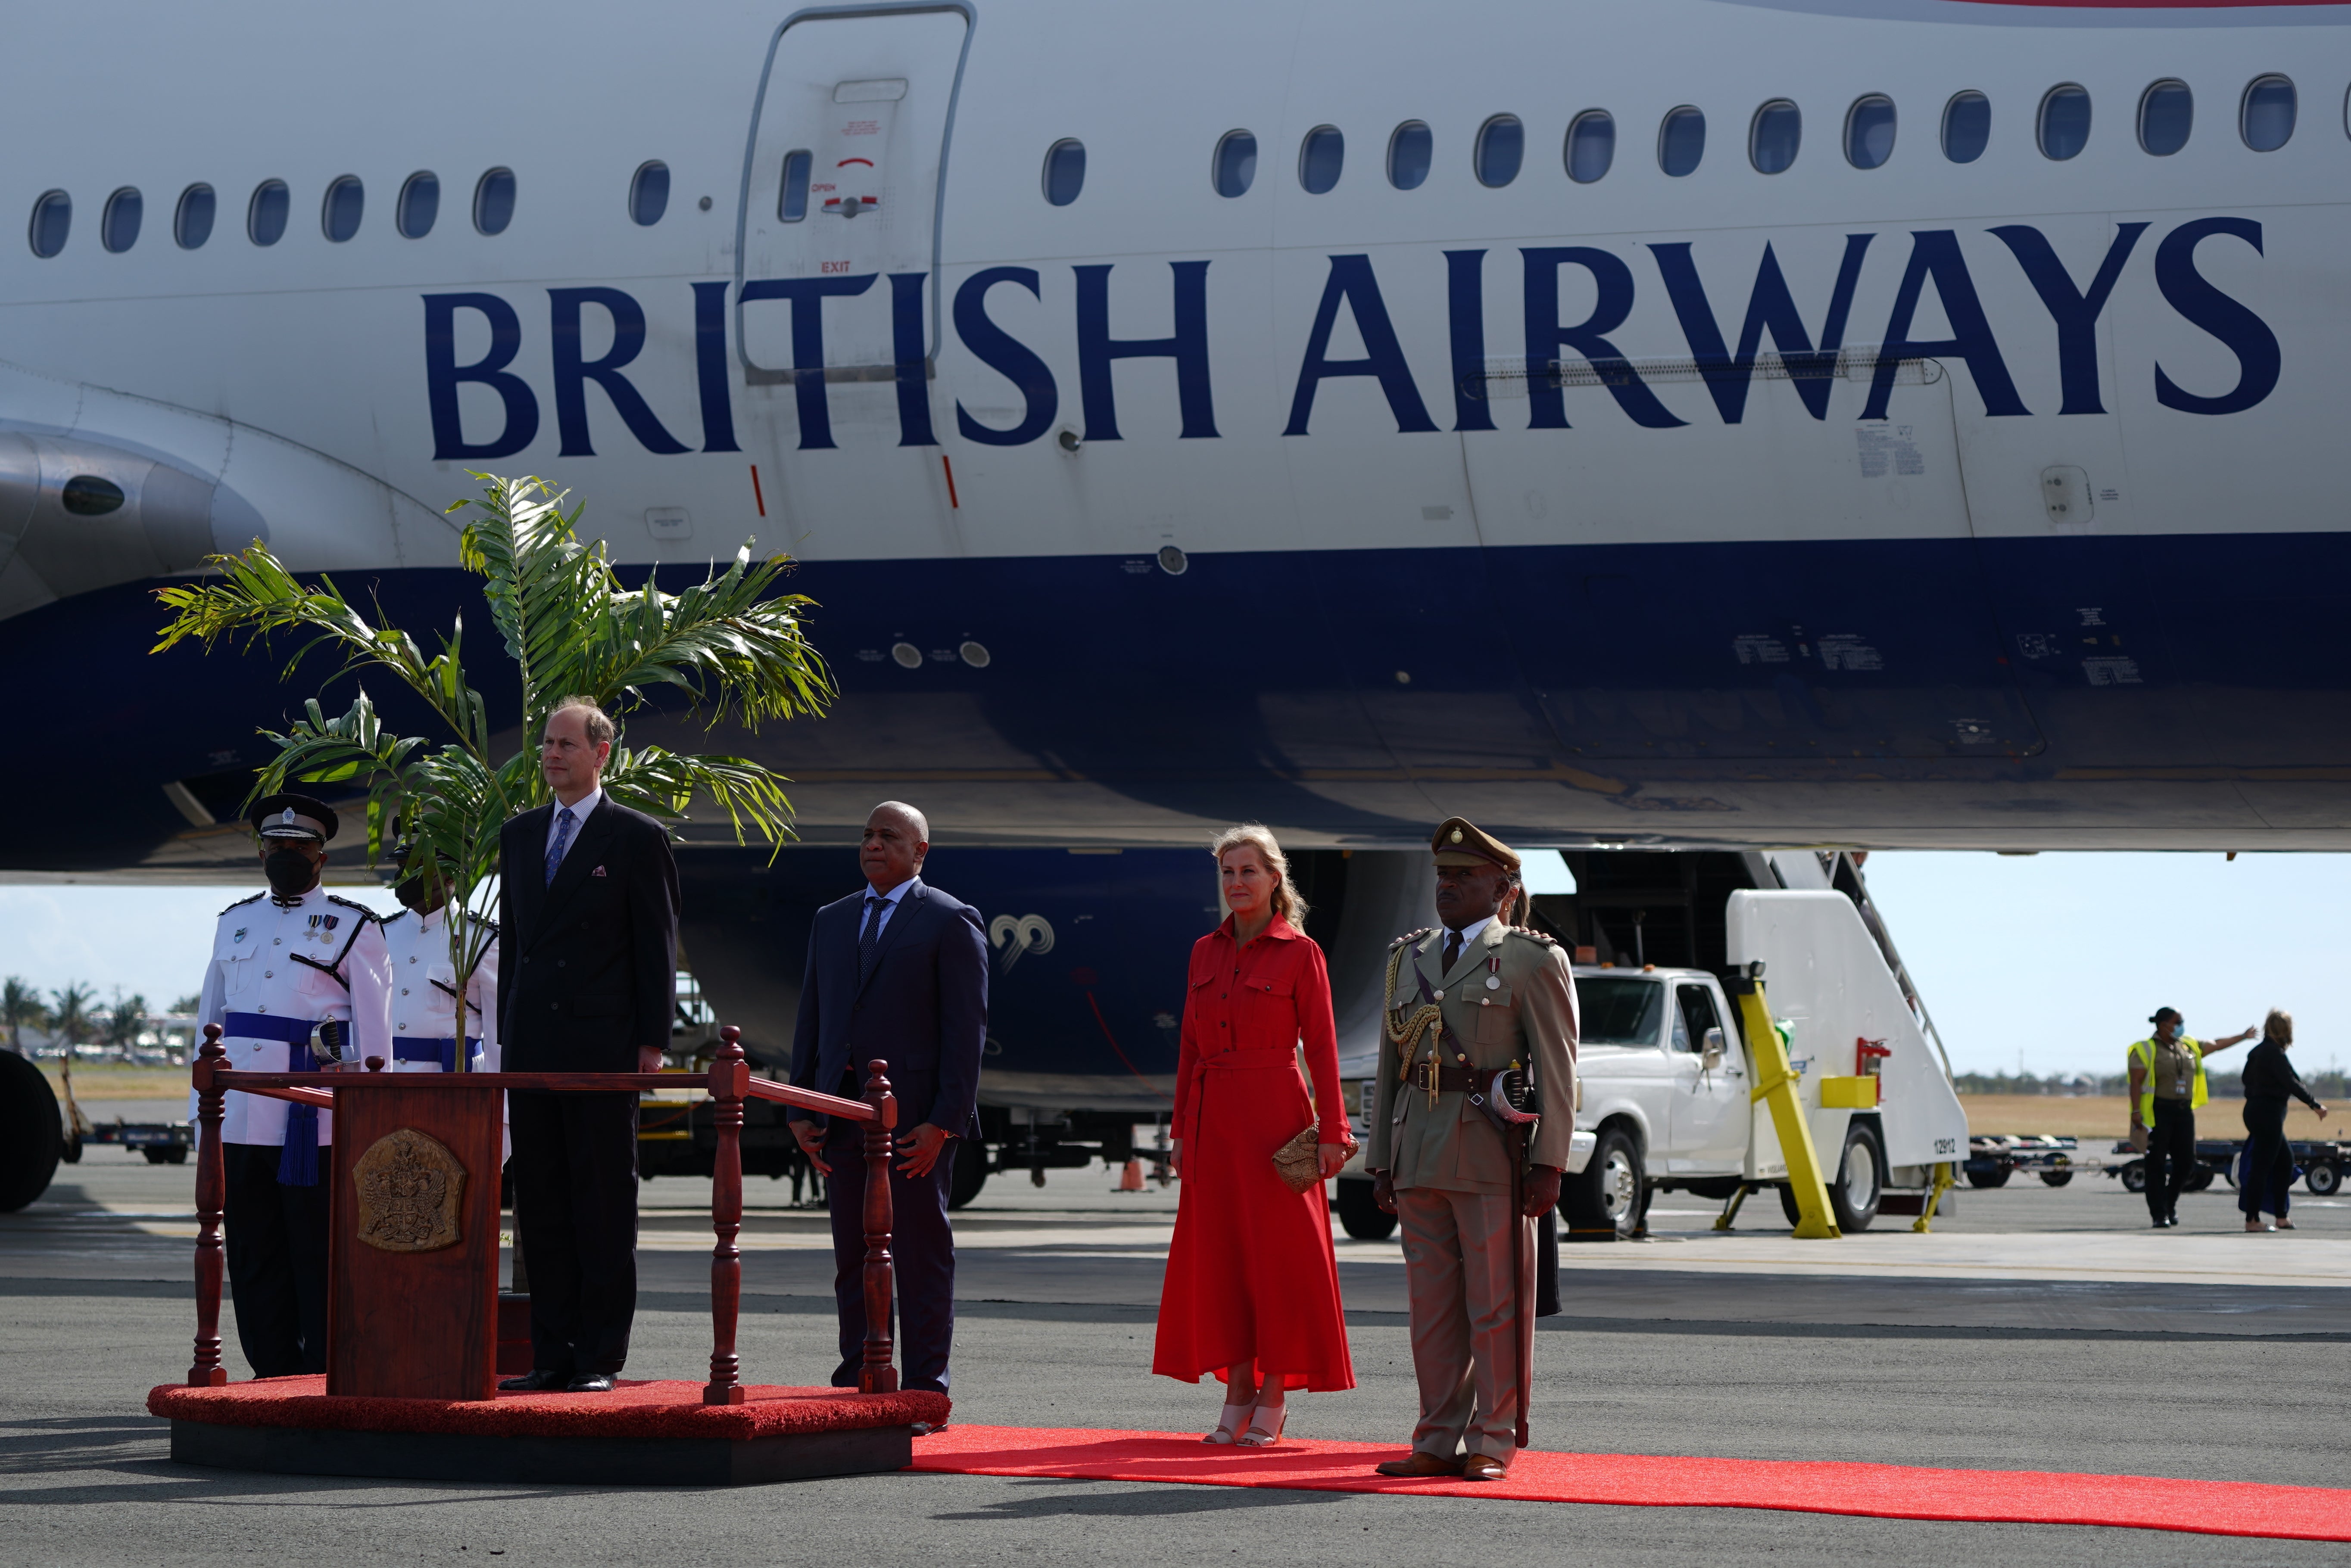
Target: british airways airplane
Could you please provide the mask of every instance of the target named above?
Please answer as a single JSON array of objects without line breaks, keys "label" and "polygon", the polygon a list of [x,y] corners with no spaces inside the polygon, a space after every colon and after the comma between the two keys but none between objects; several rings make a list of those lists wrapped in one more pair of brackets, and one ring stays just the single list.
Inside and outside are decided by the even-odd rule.
[{"label": "british airways airplane", "polygon": [[[255,538],[428,628],[472,602],[443,507],[476,491],[468,471],[549,475],[629,566],[689,576],[746,540],[795,556],[842,695],[832,716],[726,742],[789,773],[807,844],[778,863],[715,842],[688,855],[693,962],[767,1050],[779,1047],[810,905],[855,881],[846,845],[875,798],[914,799],[935,825],[935,876],[996,918],[999,1105],[1024,1082],[1029,1136],[1054,1105],[1163,1102],[1184,946],[1217,912],[1196,846],[1214,826],[1256,817],[1309,852],[1332,940],[1367,955],[1421,917],[1415,845],[1456,811],[1514,843],[1567,848],[1591,885],[1609,855],[1657,854],[1642,910],[1684,897],[1686,940],[1619,926],[1588,885],[1562,918],[1579,942],[1703,964],[1722,894],[1766,846],[2344,848],[2351,813],[2346,519],[2335,429],[2351,374],[2350,5],[1943,0],[1502,0],[1437,9],[1352,0],[936,0],[814,8],[249,5],[217,15],[102,0],[18,17],[16,57],[43,63],[0,103],[0,207],[26,223],[0,254],[0,649],[44,743],[0,779],[0,867],[192,877],[246,865],[233,812],[287,691],[266,659],[148,655],[155,584]],[[79,809],[55,830],[60,758]]]}]

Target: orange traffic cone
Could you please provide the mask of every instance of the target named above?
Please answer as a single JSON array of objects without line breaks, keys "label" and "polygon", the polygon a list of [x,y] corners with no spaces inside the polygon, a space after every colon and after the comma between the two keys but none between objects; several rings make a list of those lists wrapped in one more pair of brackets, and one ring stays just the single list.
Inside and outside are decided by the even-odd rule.
[{"label": "orange traffic cone", "polygon": [[1121,1179],[1117,1190],[1123,1192],[1137,1192],[1144,1190],[1144,1180],[1142,1163],[1139,1158],[1130,1158],[1124,1164]]}]

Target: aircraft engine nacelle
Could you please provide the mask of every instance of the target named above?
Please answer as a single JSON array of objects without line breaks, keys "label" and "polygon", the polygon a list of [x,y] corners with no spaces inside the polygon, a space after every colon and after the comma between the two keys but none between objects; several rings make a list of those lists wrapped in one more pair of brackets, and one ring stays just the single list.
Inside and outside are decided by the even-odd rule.
[{"label": "aircraft engine nacelle", "polygon": [[44,604],[128,581],[199,567],[206,556],[268,535],[256,511],[232,489],[139,452],[80,438],[0,430],[0,618],[17,615]]}]

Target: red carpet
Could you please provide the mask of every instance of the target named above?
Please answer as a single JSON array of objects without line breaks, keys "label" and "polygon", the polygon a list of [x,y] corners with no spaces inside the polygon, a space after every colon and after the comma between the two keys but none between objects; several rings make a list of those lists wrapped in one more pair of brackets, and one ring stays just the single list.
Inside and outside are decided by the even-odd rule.
[{"label": "red carpet", "polygon": [[610,1395],[500,1394],[487,1402],[327,1397],[324,1376],[305,1376],[202,1387],[168,1385],[152,1389],[146,1407],[155,1417],[219,1425],[343,1428],[409,1433],[443,1433],[510,1437],[690,1438],[743,1440],[789,1434],[861,1429],[946,1420],[951,1406],[946,1396],[924,1390],[872,1396],[841,1389],[747,1386],[744,1405],[704,1406],[701,1383],[622,1381]]},{"label": "red carpet", "polygon": [[1196,1437],[1118,1431],[1029,1429],[956,1425],[915,1442],[914,1470],[935,1472],[1148,1481],[1341,1491],[1402,1492],[1626,1506],[1735,1507],[1879,1517],[1988,1522],[2083,1524],[2302,1540],[2351,1541],[2351,1490],[2128,1476],[1935,1469],[1866,1463],[1520,1452],[1505,1481],[1395,1480],[1373,1474],[1374,1464],[1405,1453],[1400,1445],[1298,1440],[1267,1451],[1204,1445]]}]

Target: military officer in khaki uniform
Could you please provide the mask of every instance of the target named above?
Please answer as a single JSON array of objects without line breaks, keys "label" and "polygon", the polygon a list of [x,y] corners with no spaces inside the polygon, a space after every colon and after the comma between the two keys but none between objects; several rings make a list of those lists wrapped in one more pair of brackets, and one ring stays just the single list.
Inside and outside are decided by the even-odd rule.
[{"label": "military officer in khaki uniform", "polygon": [[[1440,927],[1401,939],[1393,950],[1384,1048],[1366,1153],[1380,1205],[1401,1218],[1420,1413],[1409,1458],[1378,1466],[1382,1474],[1500,1480],[1513,1457],[1527,1390],[1524,1329],[1533,1310],[1534,1219],[1555,1206],[1573,1135],[1578,1022],[1568,957],[1549,939],[1510,924],[1523,900],[1516,853],[1458,816],[1441,825],[1434,839]],[[1507,1106],[1489,1107],[1497,1069],[1528,1069],[1540,1120],[1531,1137]]]}]

